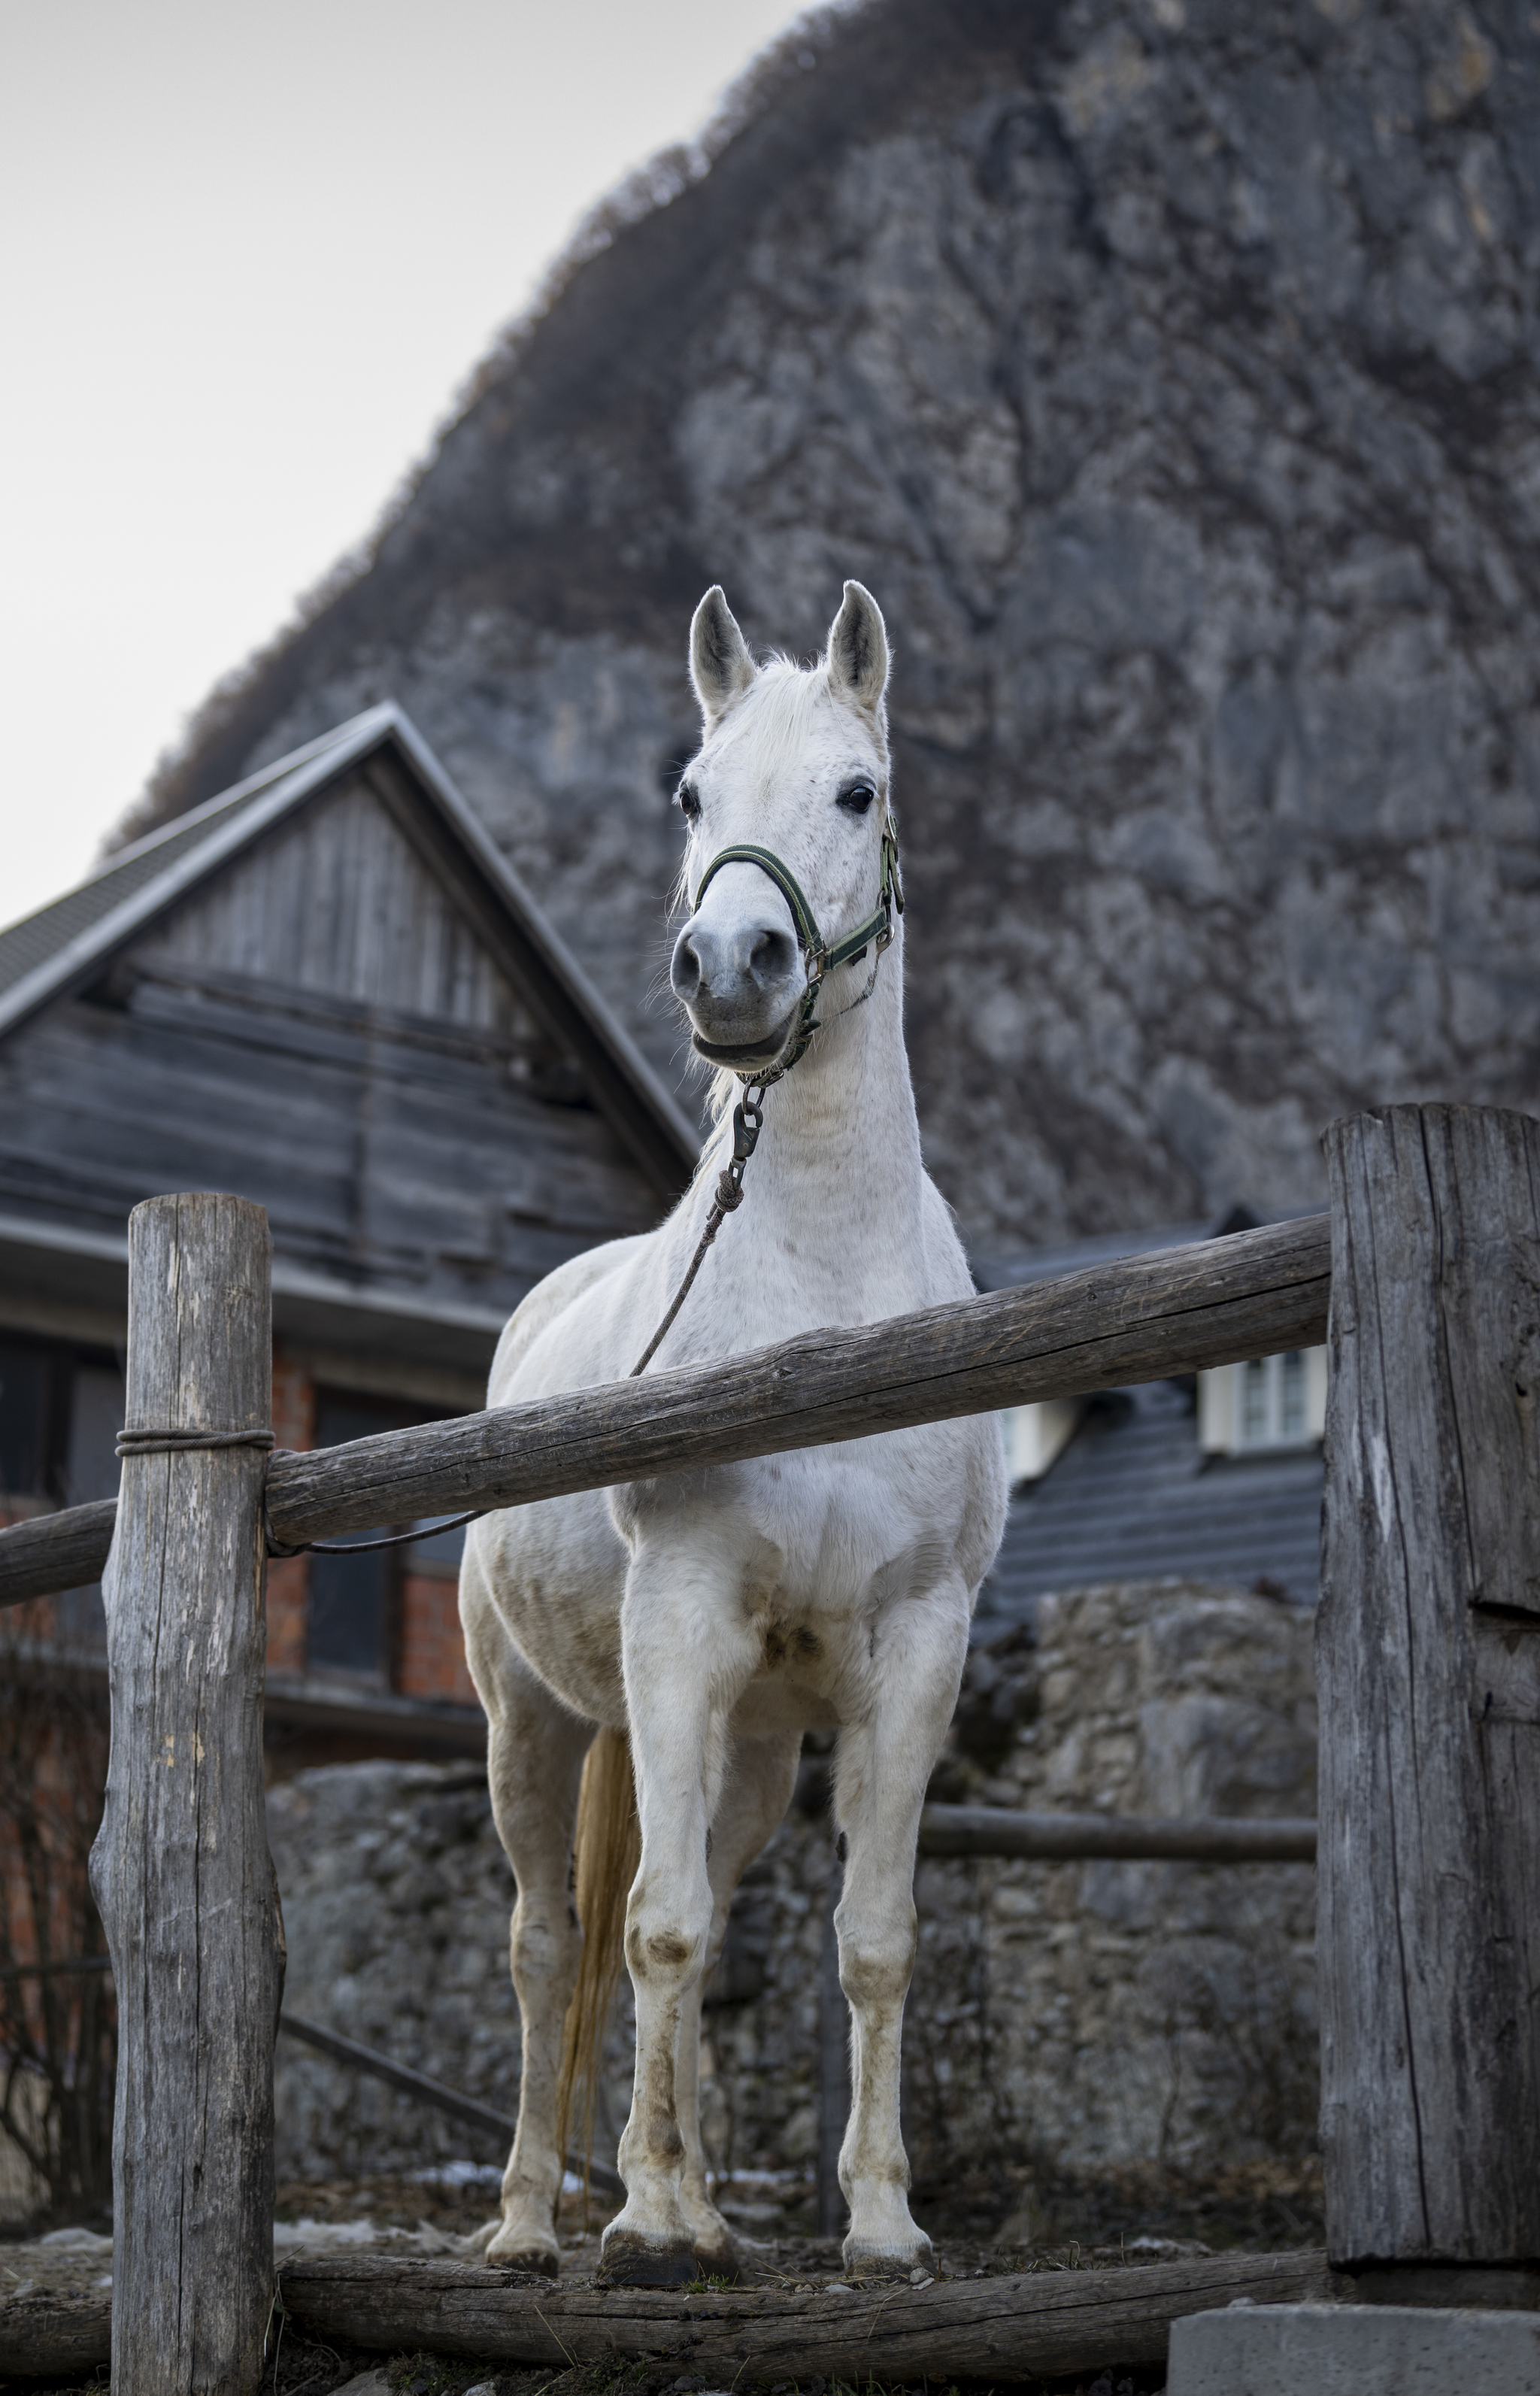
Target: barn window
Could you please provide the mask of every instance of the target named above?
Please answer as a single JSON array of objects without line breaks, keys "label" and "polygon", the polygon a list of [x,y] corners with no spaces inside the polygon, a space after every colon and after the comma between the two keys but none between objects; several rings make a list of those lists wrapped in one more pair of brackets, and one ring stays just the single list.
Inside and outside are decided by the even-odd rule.
[{"label": "barn window", "polygon": [[[317,1554],[311,1556],[305,1658],[310,1673],[388,1688],[394,1662],[395,1602],[399,1580],[396,1551],[389,1550],[354,1555]],[[317,1393],[315,1429],[317,1445],[329,1446],[401,1427],[409,1418],[397,1404],[372,1397],[323,1391]],[[398,1525],[383,1524],[365,1531],[350,1531],[345,1537],[358,1539],[385,1536]]]},{"label": "barn window", "polygon": [[1048,1471],[1077,1429],[1084,1406],[1080,1399],[1041,1401],[1004,1410],[1002,1418],[1009,1480],[1013,1485],[1038,1481]]},{"label": "barn window", "polygon": [[1326,1349],[1314,1348],[1212,1369],[1199,1374],[1200,1445],[1209,1455],[1235,1455],[1303,1448],[1317,1443],[1323,1434],[1326,1384]]},{"label": "barn window", "polygon": [[49,1351],[41,1346],[0,1339],[0,1503],[12,1518],[20,1511],[33,1511],[48,1494],[49,1431],[52,1361]]},{"label": "barn window", "polygon": [[[378,1689],[393,1686],[397,1674],[403,1573],[437,1569],[456,1574],[463,1531],[429,1534],[413,1545],[357,1555],[314,1554],[310,1559],[305,1664],[309,1674]],[[446,1411],[365,1394],[322,1389],[316,1394],[315,1440],[324,1447],[440,1418]],[[405,1521],[343,1534],[349,1541],[378,1537],[411,1527]]]},{"label": "barn window", "polygon": [[[59,1507],[77,1505],[117,1495],[120,1471],[114,1445],[124,1419],[124,1375],[112,1351],[0,1333],[0,1521],[13,1521]],[[68,1646],[100,1647],[105,1641],[105,1625],[100,1583],[61,1593],[54,1602],[55,1636]]]}]

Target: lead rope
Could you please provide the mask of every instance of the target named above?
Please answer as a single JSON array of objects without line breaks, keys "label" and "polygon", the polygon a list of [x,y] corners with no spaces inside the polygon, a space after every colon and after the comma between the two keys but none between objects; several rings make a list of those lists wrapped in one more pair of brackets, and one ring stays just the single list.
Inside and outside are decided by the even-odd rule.
[{"label": "lead rope", "polygon": [[[159,1455],[194,1454],[244,1448],[272,1452],[275,1446],[274,1433],[267,1428],[215,1432],[163,1428],[126,1428],[117,1434],[115,1453],[119,1459]],[[425,1528],[415,1525],[405,1533],[353,1543],[305,1542],[291,1547],[277,1541],[272,1528],[264,1492],[261,1510],[266,1552],[271,1560],[286,1560],[306,1552],[350,1554],[412,1543],[477,1519],[482,1509]]]},{"label": "lead rope", "polygon": [[[723,1221],[743,1202],[743,1174],[756,1144],[763,1120],[763,1096],[769,1081],[779,1077],[778,1073],[745,1085],[743,1097],[734,1110],[734,1152],[719,1177],[716,1193],[702,1233],[684,1278],[648,1345],[628,1378],[640,1377],[657,1351],[680,1311]],[[494,1510],[479,1509],[433,1526],[431,1533],[417,1529],[375,1539],[348,1543],[304,1543],[291,1547],[276,1542],[263,1500],[263,1523],[269,1557],[283,1560],[306,1552],[346,1554],[360,1553],[404,1544],[465,1524]]]},{"label": "lead rope", "polygon": [[[642,1375],[674,1322],[724,1218],[743,1202],[743,1175],[763,1126],[764,1090],[779,1072],[745,1085],[744,1094],[734,1111],[734,1143],[732,1155],[719,1177],[717,1191],[703,1231],[687,1270],[667,1311],[629,1378]],[[306,1552],[339,1554],[362,1553],[405,1544],[464,1525],[495,1510],[476,1509],[449,1521],[378,1538],[347,1543],[308,1542],[290,1547],[276,1541],[263,1500],[263,1524],[269,1558],[286,1559]]]},{"label": "lead rope", "polygon": [[768,874],[786,898],[807,960],[807,977],[795,1028],[779,1064],[745,1083],[743,1098],[734,1111],[734,1151],[719,1178],[717,1192],[691,1261],[664,1316],[628,1378],[643,1374],[676,1319],[726,1215],[742,1205],[744,1171],[763,1128],[764,1093],[799,1062],[820,1026],[816,1009],[825,976],[833,965],[859,962],[870,947],[873,958],[864,987],[837,1015],[850,1012],[871,997],[882,956],[893,939],[892,912],[904,912],[896,838],[888,822],[882,832],[879,904],[874,913],[833,946],[824,942],[808,902],[789,869],[771,852],[749,843],[720,852],[708,867],[694,895],[697,908],[714,873],[726,862],[750,862]]},{"label": "lead rope", "polygon": [[647,1346],[628,1378],[640,1377],[653,1357],[677,1316],[724,1218],[743,1203],[743,1174],[756,1144],[763,1119],[763,1098],[768,1081],[746,1084],[743,1097],[734,1111],[734,1145],[731,1158],[720,1175],[716,1193],[702,1233],[686,1271],[668,1309]]},{"label": "lead rope", "polygon": [[[807,954],[807,978],[797,1024],[782,1063],[747,1081],[733,1115],[734,1151],[719,1177],[716,1194],[689,1265],[655,1333],[628,1378],[641,1377],[672,1326],[725,1218],[743,1203],[743,1177],[763,1128],[764,1094],[799,1061],[819,1026],[816,1007],[825,974],[833,965],[859,962],[870,945],[874,954],[863,990],[837,1013],[848,1013],[871,997],[881,959],[893,938],[892,912],[905,909],[896,841],[890,827],[883,827],[879,910],[832,949],[823,943],[807,902],[788,869],[771,853],[751,845],[720,853],[696,889],[696,906],[720,865],[739,859],[752,862],[767,872],[787,898]],[[365,1553],[409,1543],[464,1526],[497,1509],[477,1509],[425,1527],[357,1542],[306,1542],[288,1547],[275,1540],[263,1498],[262,1519],[268,1556],[282,1560],[308,1552],[329,1554]],[[225,1445],[226,1438],[202,1443]]]}]

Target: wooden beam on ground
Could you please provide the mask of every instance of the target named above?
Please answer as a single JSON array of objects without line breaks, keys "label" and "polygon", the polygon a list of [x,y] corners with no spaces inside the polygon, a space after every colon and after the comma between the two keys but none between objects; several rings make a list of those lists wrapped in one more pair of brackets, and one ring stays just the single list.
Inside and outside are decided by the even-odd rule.
[{"label": "wooden beam on ground", "polygon": [[[777,2290],[685,2292],[571,2288],[455,2262],[379,2256],[301,2255],[280,2268],[280,2288],[288,2321],[306,2336],[380,2352],[428,2351],[487,2363],[555,2367],[665,2358],[716,2386],[742,2388],[817,2376],[849,2384],[980,2378],[1003,2386],[1114,2366],[1163,2363],[1174,2320],[1242,2301],[1258,2304],[1324,2301],[1348,2292],[1317,2251],[1197,2258],[1178,2263],[1037,2272],[800,2296]],[[0,2309],[0,2370],[20,2376],[85,2369],[108,2361],[106,2301],[87,2296],[24,2297]]]},{"label": "wooden beam on ground", "polygon": [[[267,1485],[268,1518],[279,1541],[292,1546],[391,1521],[509,1506],[643,1477],[886,1431],[1050,1397],[1080,1394],[1320,1343],[1324,1338],[1330,1274],[1328,1218],[1324,1215],[1089,1269],[1059,1279],[851,1328],[822,1330],[746,1354],[272,1460]],[[111,1525],[104,1511],[73,1510],[0,1532],[0,1604],[18,1603],[61,1586],[49,1542],[57,1540],[73,1579],[89,1579],[104,1560]]]},{"label": "wooden beam on ground", "polygon": [[1317,1847],[1317,1823],[1308,1819],[1149,1817],[1022,1812],[988,1806],[930,1804],[923,1810],[919,1836],[920,1853],[933,1857],[1009,1857],[1040,1860],[1186,1860],[1217,1864],[1314,1862]]},{"label": "wooden beam on ground", "polygon": [[84,2376],[110,2363],[112,2296],[109,2289],[88,2292],[36,2290],[0,2302],[0,2382],[25,2379],[46,2380],[49,2384]]}]

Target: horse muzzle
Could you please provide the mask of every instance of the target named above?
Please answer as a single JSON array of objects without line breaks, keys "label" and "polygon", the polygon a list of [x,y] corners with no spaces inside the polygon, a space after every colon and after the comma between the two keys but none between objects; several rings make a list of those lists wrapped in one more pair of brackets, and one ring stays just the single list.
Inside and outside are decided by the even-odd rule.
[{"label": "horse muzzle", "polygon": [[697,1054],[711,1064],[740,1073],[767,1070],[777,1063],[790,1045],[799,1017],[800,1001],[796,1001],[763,1041],[747,1045],[715,1043],[705,1037],[699,1029],[692,1025],[692,1045]]},{"label": "horse muzzle", "polygon": [[805,970],[795,940],[776,924],[756,920],[718,929],[697,914],[682,929],[673,950],[670,981],[688,1012],[696,1052],[713,1064],[742,1072],[775,1064],[790,1043],[805,984]]}]

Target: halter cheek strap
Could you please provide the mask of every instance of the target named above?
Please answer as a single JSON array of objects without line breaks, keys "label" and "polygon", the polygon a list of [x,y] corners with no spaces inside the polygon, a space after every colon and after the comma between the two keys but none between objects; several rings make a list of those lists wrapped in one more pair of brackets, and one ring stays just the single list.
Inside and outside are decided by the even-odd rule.
[{"label": "halter cheek strap", "polygon": [[723,849],[709,864],[695,892],[696,909],[715,874],[729,862],[754,864],[776,884],[788,902],[806,965],[807,983],[793,1036],[777,1062],[766,1071],[738,1074],[745,1087],[733,1117],[733,1152],[719,1177],[717,1191],[690,1264],[665,1313],[632,1372],[633,1378],[644,1371],[677,1316],[724,1218],[742,1203],[744,1173],[763,1126],[764,1091],[800,1060],[818,1027],[816,1007],[825,974],[861,956],[870,944],[877,951],[864,997],[870,992],[882,954],[893,939],[893,913],[903,914],[904,899],[898,872],[896,841],[886,822],[881,834],[881,874],[878,908],[833,944],[825,942],[807,898],[788,867],[769,850],[750,843]]},{"label": "halter cheek strap", "polygon": [[816,1010],[824,977],[842,965],[856,960],[873,944],[879,959],[893,938],[893,916],[904,913],[904,897],[899,875],[896,841],[890,826],[884,824],[881,837],[881,872],[878,907],[834,943],[825,941],[808,899],[788,866],[770,850],[751,843],[726,847],[710,860],[695,892],[693,906],[697,910],[710,884],[722,868],[736,861],[754,865],[775,883],[788,902],[805,963],[807,981],[795,1034],[784,1058],[770,1073],[741,1077],[763,1086],[790,1069],[802,1057],[818,1025]]}]

